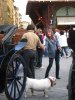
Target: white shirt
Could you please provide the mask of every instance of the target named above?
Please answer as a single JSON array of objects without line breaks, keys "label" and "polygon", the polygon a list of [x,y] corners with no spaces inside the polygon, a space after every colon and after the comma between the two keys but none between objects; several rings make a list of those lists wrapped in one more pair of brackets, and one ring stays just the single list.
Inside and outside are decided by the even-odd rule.
[{"label": "white shirt", "polygon": [[60,34],[59,32],[55,32],[55,36],[59,42]]},{"label": "white shirt", "polygon": [[64,35],[68,38],[69,37],[69,33],[68,32],[64,32]]},{"label": "white shirt", "polygon": [[59,42],[60,46],[63,47],[68,46],[67,41],[67,37],[64,35],[60,35]]},{"label": "white shirt", "polygon": [[46,36],[45,34],[43,41],[43,45],[45,45]]}]

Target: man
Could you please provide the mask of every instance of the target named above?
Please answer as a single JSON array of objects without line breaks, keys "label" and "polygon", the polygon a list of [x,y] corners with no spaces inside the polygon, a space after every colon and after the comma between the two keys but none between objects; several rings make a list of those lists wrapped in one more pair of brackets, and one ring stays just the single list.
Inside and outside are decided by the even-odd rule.
[{"label": "man", "polygon": [[[56,78],[59,79],[60,79],[59,75],[60,67],[60,52],[61,50],[60,43],[59,46],[56,51],[55,59],[56,69]],[[59,29],[55,29],[55,36],[58,42],[59,43],[61,42],[59,42],[60,34],[60,30]]]},{"label": "man", "polygon": [[[37,47],[37,60],[38,58],[37,63],[36,67],[38,68],[41,68],[42,66],[42,62],[43,50],[39,47]],[[43,44],[43,34],[42,29],[39,28],[37,32],[38,37],[39,37],[42,44]]]},{"label": "man", "polygon": [[34,66],[34,62],[36,54],[36,47],[38,46],[43,49],[44,49],[44,47],[39,38],[34,32],[34,26],[32,25],[28,25],[27,29],[27,33],[25,33],[22,37],[22,39],[26,39],[27,41],[27,43],[24,49],[23,55],[26,63],[27,72],[27,76],[30,77],[36,78],[35,77]]}]

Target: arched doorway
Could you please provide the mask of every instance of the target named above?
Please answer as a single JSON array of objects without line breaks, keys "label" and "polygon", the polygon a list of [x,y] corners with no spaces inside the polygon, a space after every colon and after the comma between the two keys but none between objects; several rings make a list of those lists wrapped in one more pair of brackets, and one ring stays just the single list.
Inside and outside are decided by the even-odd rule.
[{"label": "arched doorway", "polygon": [[68,26],[70,26],[75,28],[75,8],[73,7],[67,6],[65,6],[63,7],[58,10],[57,9],[56,16],[56,26],[60,28],[70,27]]}]

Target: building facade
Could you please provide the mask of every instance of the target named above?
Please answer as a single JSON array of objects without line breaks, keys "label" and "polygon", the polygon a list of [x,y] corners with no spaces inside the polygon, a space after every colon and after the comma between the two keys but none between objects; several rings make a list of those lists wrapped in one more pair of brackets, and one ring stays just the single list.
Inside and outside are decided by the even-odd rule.
[{"label": "building facade", "polygon": [[9,24],[7,23],[12,24],[13,24],[13,6],[14,8],[13,4],[14,0],[2,0],[2,14],[3,24]]},{"label": "building facade", "polygon": [[15,6],[14,5],[14,0],[0,0],[0,24],[4,24],[15,25],[18,27],[22,26],[20,25],[22,20],[21,21],[22,17],[21,14],[19,12],[19,8]]},{"label": "building facade", "polygon": [[70,26],[75,27],[75,19],[74,21],[75,17],[75,0],[29,0],[27,4],[26,11],[27,14],[29,14],[34,23],[37,27],[41,27],[42,29],[47,28],[54,28],[56,27],[61,28],[65,28],[66,26]]},{"label": "building facade", "polygon": [[2,7],[2,0],[0,0],[0,21],[1,25],[3,22],[3,18]]},{"label": "building facade", "polygon": [[19,8],[15,6],[14,5],[14,10],[13,15],[14,19],[13,17],[14,21],[14,25],[17,25],[15,26],[20,27],[20,25],[22,20],[22,16],[19,12]]}]

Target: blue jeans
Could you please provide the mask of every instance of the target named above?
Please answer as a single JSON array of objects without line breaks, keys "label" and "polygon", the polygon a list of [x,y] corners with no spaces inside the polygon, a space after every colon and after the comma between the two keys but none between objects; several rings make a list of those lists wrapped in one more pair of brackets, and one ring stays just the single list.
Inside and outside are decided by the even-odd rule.
[{"label": "blue jeans", "polygon": [[65,52],[66,56],[68,56],[68,53],[67,48],[69,47],[62,47],[61,57],[62,55],[63,57]]}]

